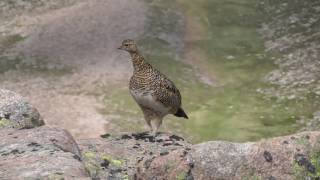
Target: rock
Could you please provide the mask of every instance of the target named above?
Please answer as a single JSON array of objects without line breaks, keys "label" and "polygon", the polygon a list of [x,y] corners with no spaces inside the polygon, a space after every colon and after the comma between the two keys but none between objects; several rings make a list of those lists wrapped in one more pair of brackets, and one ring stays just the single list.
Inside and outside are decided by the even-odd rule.
[{"label": "rock", "polygon": [[63,130],[57,128],[43,127],[38,128],[18,130],[12,129],[5,129],[0,131],[0,179],[15,179],[17,180],[28,179],[90,179],[84,166],[81,161],[81,156],[77,144],[69,133]]},{"label": "rock", "polygon": [[310,179],[317,178],[320,172],[320,168],[319,164],[320,160],[320,140],[319,142],[320,132],[304,132],[298,134],[264,140],[254,143],[232,143],[216,141],[199,144],[192,147],[191,155],[194,161],[194,167],[192,170],[192,174],[195,179],[275,179],[279,180],[294,179]]},{"label": "rock", "polygon": [[219,141],[215,141],[194,145],[193,146],[179,137],[167,134],[162,134],[154,140],[147,134],[127,134],[116,136],[111,135],[104,139],[84,140],[79,141],[85,164],[93,178],[108,179],[190,179],[275,179],[279,180],[293,179],[316,178],[320,172],[320,167],[318,162],[320,162],[320,132],[304,132],[298,134],[264,140],[258,142],[242,143],[235,143]]},{"label": "rock", "polygon": [[231,143],[219,141],[215,141],[211,142],[205,143],[193,146],[192,151],[192,156],[195,162],[193,172],[194,176],[195,174],[195,179],[203,179],[207,178],[216,179],[230,179],[238,177],[237,171],[239,167],[247,165],[247,159],[245,159],[251,155],[251,150],[253,147],[253,143],[243,143],[245,144],[237,143]]},{"label": "rock", "polygon": [[158,156],[153,159],[150,162],[148,167],[144,168],[140,166],[138,166],[137,173],[137,179],[179,179],[177,180],[193,179],[193,174],[192,176],[191,171],[192,167],[188,161],[188,157],[186,152],[182,149],[178,149],[180,150],[175,150],[168,154],[164,156]]},{"label": "rock", "polygon": [[161,134],[155,138],[147,133],[134,133],[132,134],[124,134],[116,136],[109,135],[105,138],[83,140],[79,140],[78,143],[82,153],[85,166],[86,166],[92,178],[101,179],[151,179],[157,177],[157,179],[175,179],[175,177],[186,177],[191,168],[189,166],[187,162],[187,150],[191,145],[178,136],[169,134]]},{"label": "rock", "polygon": [[7,90],[0,89],[0,129],[5,128],[15,128],[17,129],[32,128],[44,125],[44,122],[41,117],[38,111],[29,103],[19,95],[11,91]]},{"label": "rock", "polygon": [[283,180],[292,179],[317,179],[320,173],[320,132],[305,132],[293,135],[246,143],[236,143],[220,141],[214,141],[192,145],[179,136],[168,134],[161,134],[155,138],[147,133],[139,133],[115,135],[109,134],[103,138],[78,140],[78,145],[68,132],[57,128],[41,127],[39,128],[18,130],[14,129],[5,129],[0,131],[0,179],[90,179],[138,179],[184,179],[188,180],[199,179],[271,179]]}]

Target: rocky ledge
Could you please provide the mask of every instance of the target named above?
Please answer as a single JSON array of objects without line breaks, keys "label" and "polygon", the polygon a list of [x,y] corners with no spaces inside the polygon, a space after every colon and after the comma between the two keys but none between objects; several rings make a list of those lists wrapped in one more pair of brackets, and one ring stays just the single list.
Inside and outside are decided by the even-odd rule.
[{"label": "rocky ledge", "polygon": [[[251,179],[316,179],[320,177],[320,131],[307,132],[264,140],[258,142],[238,143],[214,141],[193,145],[177,135],[161,133],[155,138],[146,133],[124,133],[116,135],[104,134],[101,138],[76,140],[66,131],[55,127],[42,126],[43,122],[35,109],[19,96],[12,92],[1,90],[8,96],[0,99],[0,114],[4,111],[8,114],[14,114],[15,106],[21,107],[20,100],[33,111],[22,111],[29,116],[11,116],[20,117],[19,121],[29,121],[31,116],[35,123],[33,127],[24,128],[20,126],[10,126],[11,122],[16,123],[17,118],[1,117],[6,121],[0,130],[0,179],[122,179]],[[7,104],[11,96],[17,97],[9,109],[2,104]],[[29,114],[26,112],[34,112]]]}]

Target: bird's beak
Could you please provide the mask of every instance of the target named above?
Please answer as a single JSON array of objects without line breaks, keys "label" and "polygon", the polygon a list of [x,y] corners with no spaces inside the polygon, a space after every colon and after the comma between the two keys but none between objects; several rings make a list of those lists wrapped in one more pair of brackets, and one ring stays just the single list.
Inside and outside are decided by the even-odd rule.
[{"label": "bird's beak", "polygon": [[121,46],[116,49],[122,50],[122,46]]}]

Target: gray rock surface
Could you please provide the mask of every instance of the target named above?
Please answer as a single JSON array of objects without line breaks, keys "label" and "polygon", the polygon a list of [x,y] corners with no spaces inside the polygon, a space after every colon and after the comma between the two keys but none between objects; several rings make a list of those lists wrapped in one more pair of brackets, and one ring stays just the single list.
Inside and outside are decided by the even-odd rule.
[{"label": "gray rock surface", "polygon": [[196,179],[275,179],[279,180],[296,179],[315,179],[320,177],[320,132],[307,132],[281,137],[247,143],[235,143],[219,141],[215,141],[192,145],[180,137],[170,134],[161,134],[155,139],[146,133],[111,135],[105,135],[101,138],[78,140],[78,145],[68,132],[57,128],[42,127],[38,128],[20,130],[12,129],[6,129],[0,130],[0,179],[63,179],[149,179],[185,179],[189,180]]},{"label": "gray rock surface", "polygon": [[319,140],[320,136],[320,132],[305,132],[297,134],[264,140],[258,142],[242,143],[235,143],[219,141],[215,141],[192,145],[173,135],[163,134],[154,141],[146,134],[133,134],[118,136],[110,136],[104,139],[84,140],[79,141],[79,145],[82,152],[85,165],[88,169],[92,177],[104,179],[227,179],[277,179],[284,180],[291,179],[318,178],[320,173],[320,144]]},{"label": "gray rock surface", "polygon": [[264,140],[254,143],[239,143],[217,142],[210,142],[194,145],[191,152],[194,162],[194,168],[192,169],[192,173],[195,179],[275,179],[279,180],[298,179],[312,179],[319,178],[320,172],[320,156],[319,152],[320,144],[319,140],[320,136],[320,132],[304,132],[297,134]]},{"label": "gray rock surface", "polygon": [[170,134],[161,134],[155,139],[150,135],[146,133],[139,133],[135,134],[124,134],[115,136],[109,135],[102,136],[106,138],[82,140],[78,141],[78,143],[82,153],[85,166],[89,171],[92,178],[108,179],[176,179],[173,177],[180,176],[185,177],[188,173],[190,168],[186,161],[187,152],[190,148],[191,144],[183,140],[183,138]]},{"label": "gray rock surface", "polygon": [[39,113],[34,107],[19,95],[11,91],[7,90],[0,89],[0,129],[3,128],[18,128],[16,129],[31,128],[36,127],[44,125],[44,122]]},{"label": "gray rock surface", "polygon": [[231,179],[237,177],[237,169],[242,166],[246,164],[247,157],[252,156],[251,151],[253,143],[243,143],[245,144],[237,143],[231,143],[219,141],[209,142],[200,144],[194,146],[192,152],[192,156],[195,162],[195,166],[193,170],[196,176],[196,179],[205,179],[206,177],[210,178]]},{"label": "gray rock surface", "polygon": [[69,133],[63,130],[57,128],[41,127],[42,128],[26,129],[22,130],[8,129],[0,130],[0,179],[13,179],[17,180],[28,179],[63,179],[61,178],[70,179],[90,179],[85,168],[80,159],[80,153],[77,144]]}]

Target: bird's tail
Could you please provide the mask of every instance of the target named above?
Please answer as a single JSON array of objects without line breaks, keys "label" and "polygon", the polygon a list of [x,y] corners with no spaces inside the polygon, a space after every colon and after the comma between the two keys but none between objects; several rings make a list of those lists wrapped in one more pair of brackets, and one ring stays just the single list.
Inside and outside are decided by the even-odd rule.
[{"label": "bird's tail", "polygon": [[188,119],[188,117],[182,108],[181,109],[180,107],[174,115],[178,117],[183,117],[187,119]]}]

